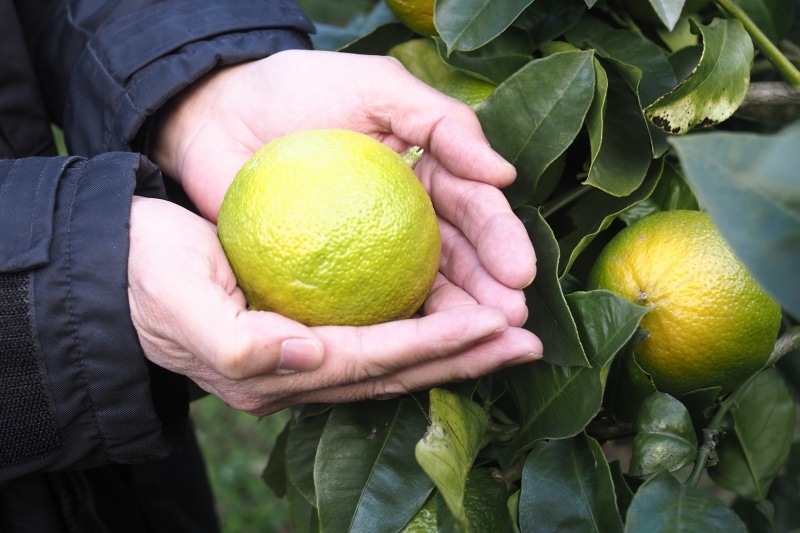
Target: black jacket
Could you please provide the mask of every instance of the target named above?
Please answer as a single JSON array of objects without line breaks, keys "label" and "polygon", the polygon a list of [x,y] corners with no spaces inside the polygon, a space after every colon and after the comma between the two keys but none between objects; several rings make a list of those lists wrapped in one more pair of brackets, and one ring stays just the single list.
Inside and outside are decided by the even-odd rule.
[{"label": "black jacket", "polygon": [[[167,463],[144,463],[170,455],[185,440],[188,399],[184,379],[146,362],[130,319],[126,289],[129,215],[132,195],[165,196],[159,169],[135,151],[137,140],[146,137],[149,116],[186,86],[216,66],[263,57],[284,49],[309,48],[312,24],[291,0],[0,0],[0,532],[35,520],[54,520],[23,531],[58,531],[53,524],[71,530],[120,531],[97,517],[99,502],[135,489],[137,472],[167,470]],[[50,124],[62,126],[71,157],[56,157]],[[60,510],[61,517],[25,516],[25,501],[33,511],[47,508],[47,501]],[[144,530],[128,519],[131,531]],[[191,441],[183,446],[194,454]]]}]

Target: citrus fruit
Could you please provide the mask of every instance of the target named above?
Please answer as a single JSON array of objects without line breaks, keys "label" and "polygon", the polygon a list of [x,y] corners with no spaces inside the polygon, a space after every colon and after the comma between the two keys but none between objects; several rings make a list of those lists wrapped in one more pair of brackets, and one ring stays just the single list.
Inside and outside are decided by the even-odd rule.
[{"label": "citrus fruit", "polygon": [[434,14],[434,0],[385,0],[385,3],[395,16],[404,24],[412,30],[424,36],[437,36],[438,32],[435,27],[433,18]]},{"label": "citrus fruit", "polygon": [[440,250],[439,225],[430,199],[405,158],[368,135],[339,129],[301,131],[274,139],[258,150],[237,174],[225,196],[219,213],[217,233],[239,284],[251,308],[273,311],[308,325],[365,325],[410,317],[419,308],[429,292],[438,269]]},{"label": "citrus fruit", "polygon": [[482,104],[497,87],[493,84],[460,72],[456,72],[445,77],[436,87],[439,91],[468,105],[474,110]]},{"label": "citrus fruit", "polygon": [[634,358],[650,376],[659,390],[676,395],[704,388],[719,387],[727,393],[764,365],[771,352],[780,327],[781,313],[779,306],[759,285],[736,257],[707,214],[699,211],[677,210],[657,213],[646,217],[619,232],[604,248],[593,266],[588,282],[589,288],[607,289],[633,302],[653,308],[642,319],[641,325],[650,334],[635,347]]}]

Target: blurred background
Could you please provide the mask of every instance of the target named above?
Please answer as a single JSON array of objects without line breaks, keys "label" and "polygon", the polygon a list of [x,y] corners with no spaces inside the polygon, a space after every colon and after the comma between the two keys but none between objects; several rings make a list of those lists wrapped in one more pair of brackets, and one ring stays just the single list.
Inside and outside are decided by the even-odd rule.
[{"label": "blurred background", "polygon": [[[214,396],[207,396],[192,403],[191,409],[197,432],[197,436],[204,454],[224,533],[291,533],[286,502],[276,497],[260,477],[262,473],[277,436],[291,415],[286,410],[267,417],[259,418],[234,410]],[[297,0],[315,22],[332,26],[344,26],[356,16],[368,13],[376,5],[376,0]]]}]

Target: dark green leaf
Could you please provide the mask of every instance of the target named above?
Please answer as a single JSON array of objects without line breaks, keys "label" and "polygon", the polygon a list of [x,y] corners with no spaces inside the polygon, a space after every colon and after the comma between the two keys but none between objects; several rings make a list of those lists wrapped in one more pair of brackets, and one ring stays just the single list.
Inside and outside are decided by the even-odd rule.
[{"label": "dark green leaf", "polygon": [[634,493],[625,478],[619,460],[615,460],[608,463],[614,487],[619,514],[624,517],[625,516],[634,496]]},{"label": "dark green leaf", "polygon": [[434,23],[441,37],[446,44],[448,53],[454,50],[468,51],[476,49],[484,45],[496,37],[506,29],[533,0],[505,0],[501,2],[488,2],[484,0],[436,0],[434,8]]},{"label": "dark green leaf", "polygon": [[488,436],[488,418],[481,407],[469,399],[441,389],[431,389],[430,394],[430,423],[424,436],[415,446],[416,461],[433,481],[457,523],[466,528],[468,520],[464,506],[465,491],[468,474],[479,451],[486,445]]},{"label": "dark green leaf", "polygon": [[698,443],[689,412],[680,402],[671,396],[661,393],[656,393],[645,399],[639,413],[636,425],[637,434],[634,440],[629,475],[640,477],[648,476],[662,470],[675,471],[693,462],[696,456]]},{"label": "dark green leaf", "polygon": [[531,52],[532,48],[529,37],[522,31],[510,28],[499,36],[479,49],[469,52],[456,51],[447,56],[444,42],[438,39],[436,41],[440,56],[447,64],[470,73],[498,85],[528,63],[532,59]]},{"label": "dark green leaf", "polygon": [[502,460],[509,465],[517,455],[541,439],[570,437],[579,433],[594,417],[600,409],[609,366],[615,355],[628,341],[636,330],[639,322],[648,309],[633,304],[607,291],[571,293],[567,299],[592,367],[560,367],[543,362],[517,367],[511,372],[507,371],[508,389],[520,409],[520,428],[517,437],[511,442]]},{"label": "dark green leaf", "polygon": [[693,128],[716,124],[728,119],[742,103],[749,87],[750,69],[754,53],[752,40],[739,21],[730,19],[715,19],[709,26],[696,25],[703,38],[703,54],[694,72],[672,91],[645,108],[645,115],[653,124],[669,133],[685,133]]},{"label": "dark green leaf", "polygon": [[555,365],[568,366],[590,366],[583,348],[573,319],[564,297],[558,277],[559,249],[551,229],[538,210],[526,207],[518,213],[527,229],[531,242],[536,243],[537,263],[537,274],[533,282],[525,291],[529,314],[525,327],[537,334],[546,348],[544,352],[544,361]]},{"label": "dark green leaf", "polygon": [[[350,45],[356,46],[365,53],[374,54],[384,54],[390,46],[382,47],[386,39],[397,42],[401,34],[404,34],[406,39],[412,34],[409,29],[398,24],[397,19],[383,2],[379,2],[371,12],[365,15],[360,14],[352,18],[345,27],[341,27],[316,23],[316,33],[311,36],[314,47],[321,50],[340,50],[349,49]],[[365,38],[365,43],[355,44],[361,38]]]},{"label": "dark green leaf", "polygon": [[567,273],[578,256],[583,251],[599,232],[607,228],[618,214],[650,196],[659,180],[664,166],[664,160],[660,159],[652,162],[644,181],[638,190],[627,196],[621,197],[613,196],[597,189],[592,190],[584,195],[569,209],[568,214],[574,226],[573,230],[559,240],[560,255],[569,258],[563,265],[559,275],[562,276]]},{"label": "dark green leaf", "polygon": [[586,11],[586,4],[580,0],[537,0],[516,19],[514,25],[522,28],[530,35],[533,42],[532,50],[542,43],[557,38],[576,25]]},{"label": "dark green leaf", "polygon": [[297,492],[306,498],[310,505],[316,506],[317,502],[314,480],[314,465],[319,443],[328,417],[329,412],[322,413],[322,415],[297,419],[292,421],[287,439],[286,466],[288,482],[292,484]]},{"label": "dark green leaf", "polygon": [[651,214],[662,211],[677,210],[699,210],[699,205],[693,192],[681,174],[671,161],[667,161],[658,183],[652,193],[645,199],[620,212],[619,218],[629,225]]},{"label": "dark green leaf", "polygon": [[659,18],[669,30],[672,30],[677,22],[680,16],[684,6],[685,0],[650,0],[650,3]]},{"label": "dark green leaf", "polygon": [[648,135],[648,126],[641,112],[638,99],[620,75],[615,72],[606,72],[598,60],[594,61],[597,78],[595,86],[595,97],[586,119],[591,145],[591,165],[586,183],[615,196],[627,196],[637,189],[643,181],[651,162],[651,147]]},{"label": "dark green leaf", "polygon": [[538,442],[528,454],[523,470],[519,509],[521,531],[539,531],[580,532],[593,531],[614,533],[622,531],[622,521],[616,505],[614,485],[608,465],[598,442],[582,433],[571,439],[545,441]]},{"label": "dark green leaf", "polygon": [[331,413],[321,438],[314,467],[314,474],[321,532],[397,531],[410,520],[421,507],[432,489],[431,481],[414,459],[413,449],[425,429],[427,419],[416,403],[406,398],[388,401],[373,401],[335,405]]},{"label": "dark green leaf", "polygon": [[643,401],[657,390],[651,378],[638,364],[635,360],[634,351],[637,345],[650,334],[640,327],[616,356],[605,395],[606,409],[611,412],[616,420],[632,423],[637,420]]},{"label": "dark green leaf", "polygon": [[591,52],[563,52],[532,61],[509,78],[496,89],[479,109],[477,113],[490,144],[502,155],[516,166],[518,175],[514,184],[504,190],[513,208],[522,206],[535,194],[538,179],[547,167],[571,145],[581,128],[593,97],[595,78]]},{"label": "dark green leaf", "polygon": [[765,498],[773,479],[788,458],[791,447],[795,420],[795,408],[791,395],[780,376],[774,370],[761,372],[747,387],[738,402],[738,409],[733,412],[735,424],[733,433],[723,437],[717,448],[720,463],[708,471],[714,481],[731,491],[751,500],[761,500]]},{"label": "dark green leaf", "polygon": [[737,4],[745,11],[759,29],[764,32],[773,43],[779,44],[780,40],[788,35],[795,17],[795,8],[796,2],[793,0],[737,0]]},{"label": "dark green leaf", "polygon": [[719,500],[704,490],[682,484],[665,470],[645,482],[636,493],[627,514],[625,531],[629,533],[679,533],[723,531],[727,533],[746,533],[746,528],[739,518]]},{"label": "dark green leaf", "polygon": [[643,107],[648,105],[674,88],[677,82],[673,69],[664,51],[651,41],[639,34],[628,30],[614,30],[603,33],[592,38],[589,45],[593,47],[601,57],[611,60],[612,64],[636,92]]},{"label": "dark green leaf", "polygon": [[380,26],[362,37],[345,45],[338,50],[343,53],[349,53],[367,55],[387,55],[391,48],[418,36],[402,23],[394,22]]},{"label": "dark green leaf", "polygon": [[774,135],[711,133],[674,138],[672,142],[680,159],[685,176],[701,203],[738,256],[758,281],[789,311],[800,317],[800,238],[800,181],[797,177],[800,166],[800,126],[794,126]]},{"label": "dark green leaf", "polygon": [[306,497],[301,494],[293,483],[289,482],[287,485],[287,495],[286,495],[289,511],[289,516],[292,526],[292,531],[296,533],[319,533],[319,524],[317,510],[314,506],[309,503]]},{"label": "dark green leaf", "polygon": [[282,498],[286,495],[287,487],[286,454],[286,448],[291,421],[288,421],[276,439],[267,463],[262,473],[262,479],[272,490],[277,497]]}]

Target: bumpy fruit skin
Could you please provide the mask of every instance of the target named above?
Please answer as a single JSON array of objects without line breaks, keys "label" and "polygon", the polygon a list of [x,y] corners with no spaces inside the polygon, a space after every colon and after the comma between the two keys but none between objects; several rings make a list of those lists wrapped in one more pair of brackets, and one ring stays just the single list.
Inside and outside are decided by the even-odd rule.
[{"label": "bumpy fruit skin", "polygon": [[440,242],[437,219],[431,201],[409,164],[396,152],[366,135],[346,130],[306,130],[277,138],[260,149],[240,170],[224,197],[218,220],[218,235],[238,282],[251,308],[276,312],[307,325],[366,325],[410,317],[421,306],[435,279],[439,264]]},{"label": "bumpy fruit skin", "polygon": [[434,12],[434,0],[385,0],[385,3],[398,19],[408,27],[419,34],[426,36],[438,36],[438,32],[435,27],[433,18]]},{"label": "bumpy fruit skin", "polygon": [[607,289],[633,302],[653,308],[640,322],[650,335],[635,348],[635,360],[650,374],[658,390],[677,395],[704,388],[720,386],[723,393],[728,392],[762,367],[771,353],[780,327],[781,309],[752,277],[734,254],[707,214],[699,211],[668,211],[648,216],[617,234],[603,249],[591,271],[588,283],[589,289]]},{"label": "bumpy fruit skin", "polygon": [[443,93],[460,101],[467,104],[474,110],[484,103],[497,86],[491,83],[481,80],[469,75],[458,72],[446,77],[436,88]]}]

